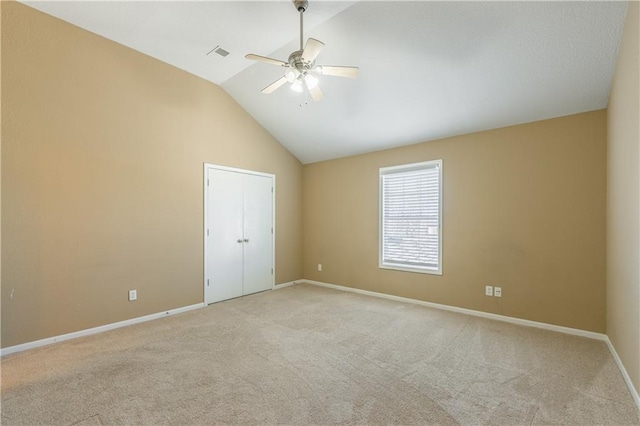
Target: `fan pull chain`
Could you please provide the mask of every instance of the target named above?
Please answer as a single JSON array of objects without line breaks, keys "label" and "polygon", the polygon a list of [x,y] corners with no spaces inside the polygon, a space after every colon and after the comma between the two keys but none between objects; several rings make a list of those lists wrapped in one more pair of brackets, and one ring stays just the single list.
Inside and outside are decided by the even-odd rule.
[{"label": "fan pull chain", "polygon": [[306,86],[304,86],[304,91],[303,89],[304,97],[304,102],[299,104],[299,105],[301,108],[307,106],[309,102],[308,99],[309,92]]}]

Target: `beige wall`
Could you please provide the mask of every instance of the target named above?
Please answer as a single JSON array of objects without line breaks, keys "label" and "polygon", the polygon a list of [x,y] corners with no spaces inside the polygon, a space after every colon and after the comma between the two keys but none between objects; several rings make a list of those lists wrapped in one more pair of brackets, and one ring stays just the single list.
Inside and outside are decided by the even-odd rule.
[{"label": "beige wall", "polygon": [[640,83],[640,47],[639,43],[640,7],[639,2],[630,2],[611,92],[608,114],[608,172],[607,235],[607,333],[632,380],[637,390],[640,391]]},{"label": "beige wall", "polygon": [[[598,332],[605,331],[605,216],[606,114],[604,110],[473,134],[346,158],[306,165],[303,174],[303,272],[305,278],[345,286]],[[379,167],[443,158],[443,276],[378,269],[378,171]],[[503,288],[503,298],[484,297],[484,285],[497,285]],[[317,263],[323,263],[323,272],[317,272]]]},{"label": "beige wall", "polygon": [[[302,165],[219,87],[173,67],[17,3],[5,3],[2,9],[2,232],[2,343],[4,347],[203,302],[203,162],[207,162],[277,174],[276,283],[301,278],[301,191]],[[138,289],[139,301],[127,302],[127,290]]]},{"label": "beige wall", "polygon": [[[1,156],[2,139],[1,130],[0,133],[0,177],[2,172],[2,154]],[[0,38],[0,80],[1,82],[2,70],[2,57],[1,53],[2,49],[1,36]],[[2,308],[2,293],[0,290],[0,318],[1,320]],[[0,287],[1,289],[2,277],[2,263],[0,260]],[[0,186],[0,218],[2,210],[1,207],[2,201],[1,193],[2,195],[1,184]],[[0,105],[2,105],[2,96],[1,83],[0,86]],[[2,16],[2,7],[3,1],[0,1],[0,17]],[[0,108],[0,123],[2,123],[2,108]],[[0,331],[0,349],[2,346],[2,337]],[[0,35],[2,30],[2,20],[0,19]],[[0,222],[0,242],[1,240],[1,231],[2,227]],[[2,258],[1,255],[1,243],[0,246],[0,259]]]}]

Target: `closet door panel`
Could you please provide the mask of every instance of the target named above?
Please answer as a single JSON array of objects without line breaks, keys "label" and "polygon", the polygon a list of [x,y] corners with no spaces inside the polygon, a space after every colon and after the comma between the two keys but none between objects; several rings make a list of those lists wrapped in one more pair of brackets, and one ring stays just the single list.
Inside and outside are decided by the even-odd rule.
[{"label": "closet door panel", "polygon": [[208,190],[208,218],[209,234],[207,238],[207,267],[208,275],[207,304],[241,296],[243,295],[243,281],[244,277],[243,256],[244,237],[243,232],[243,185],[244,175],[239,173],[209,169],[208,174],[209,183]]},{"label": "closet door panel", "polygon": [[244,180],[244,284],[244,295],[271,289],[273,282],[273,236],[272,232],[273,220],[273,178],[255,175],[245,175]]}]

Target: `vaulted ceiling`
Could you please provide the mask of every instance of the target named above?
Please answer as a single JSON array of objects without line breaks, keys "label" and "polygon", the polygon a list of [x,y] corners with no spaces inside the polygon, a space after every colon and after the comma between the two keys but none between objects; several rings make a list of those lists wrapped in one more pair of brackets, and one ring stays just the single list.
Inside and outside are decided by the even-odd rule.
[{"label": "vaulted ceiling", "polygon": [[[216,83],[229,93],[242,107],[304,163],[313,162],[462,134],[604,108],[607,102],[628,3],[611,1],[537,2],[327,1],[311,0],[305,18],[305,40],[310,36],[326,43],[316,62],[327,65],[352,65],[361,68],[358,79],[319,76],[325,98],[319,103],[284,86],[269,96],[259,91],[283,75],[282,67],[246,60],[244,54],[253,53],[287,61],[289,54],[299,48],[299,15],[290,1],[169,2],[165,1],[127,2],[103,1],[92,2],[26,1],[28,5]],[[211,51],[218,46],[230,53],[224,57]]]}]

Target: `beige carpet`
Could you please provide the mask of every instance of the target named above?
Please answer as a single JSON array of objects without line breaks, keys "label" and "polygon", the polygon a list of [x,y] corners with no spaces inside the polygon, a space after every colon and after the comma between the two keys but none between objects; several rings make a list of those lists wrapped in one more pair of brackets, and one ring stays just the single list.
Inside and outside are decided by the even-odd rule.
[{"label": "beige carpet", "polygon": [[640,424],[640,417],[613,359],[603,342],[481,319],[438,310],[307,285],[300,285],[211,305],[200,310],[8,356],[2,359],[2,425],[211,424],[478,424],[514,425],[545,424]]}]

